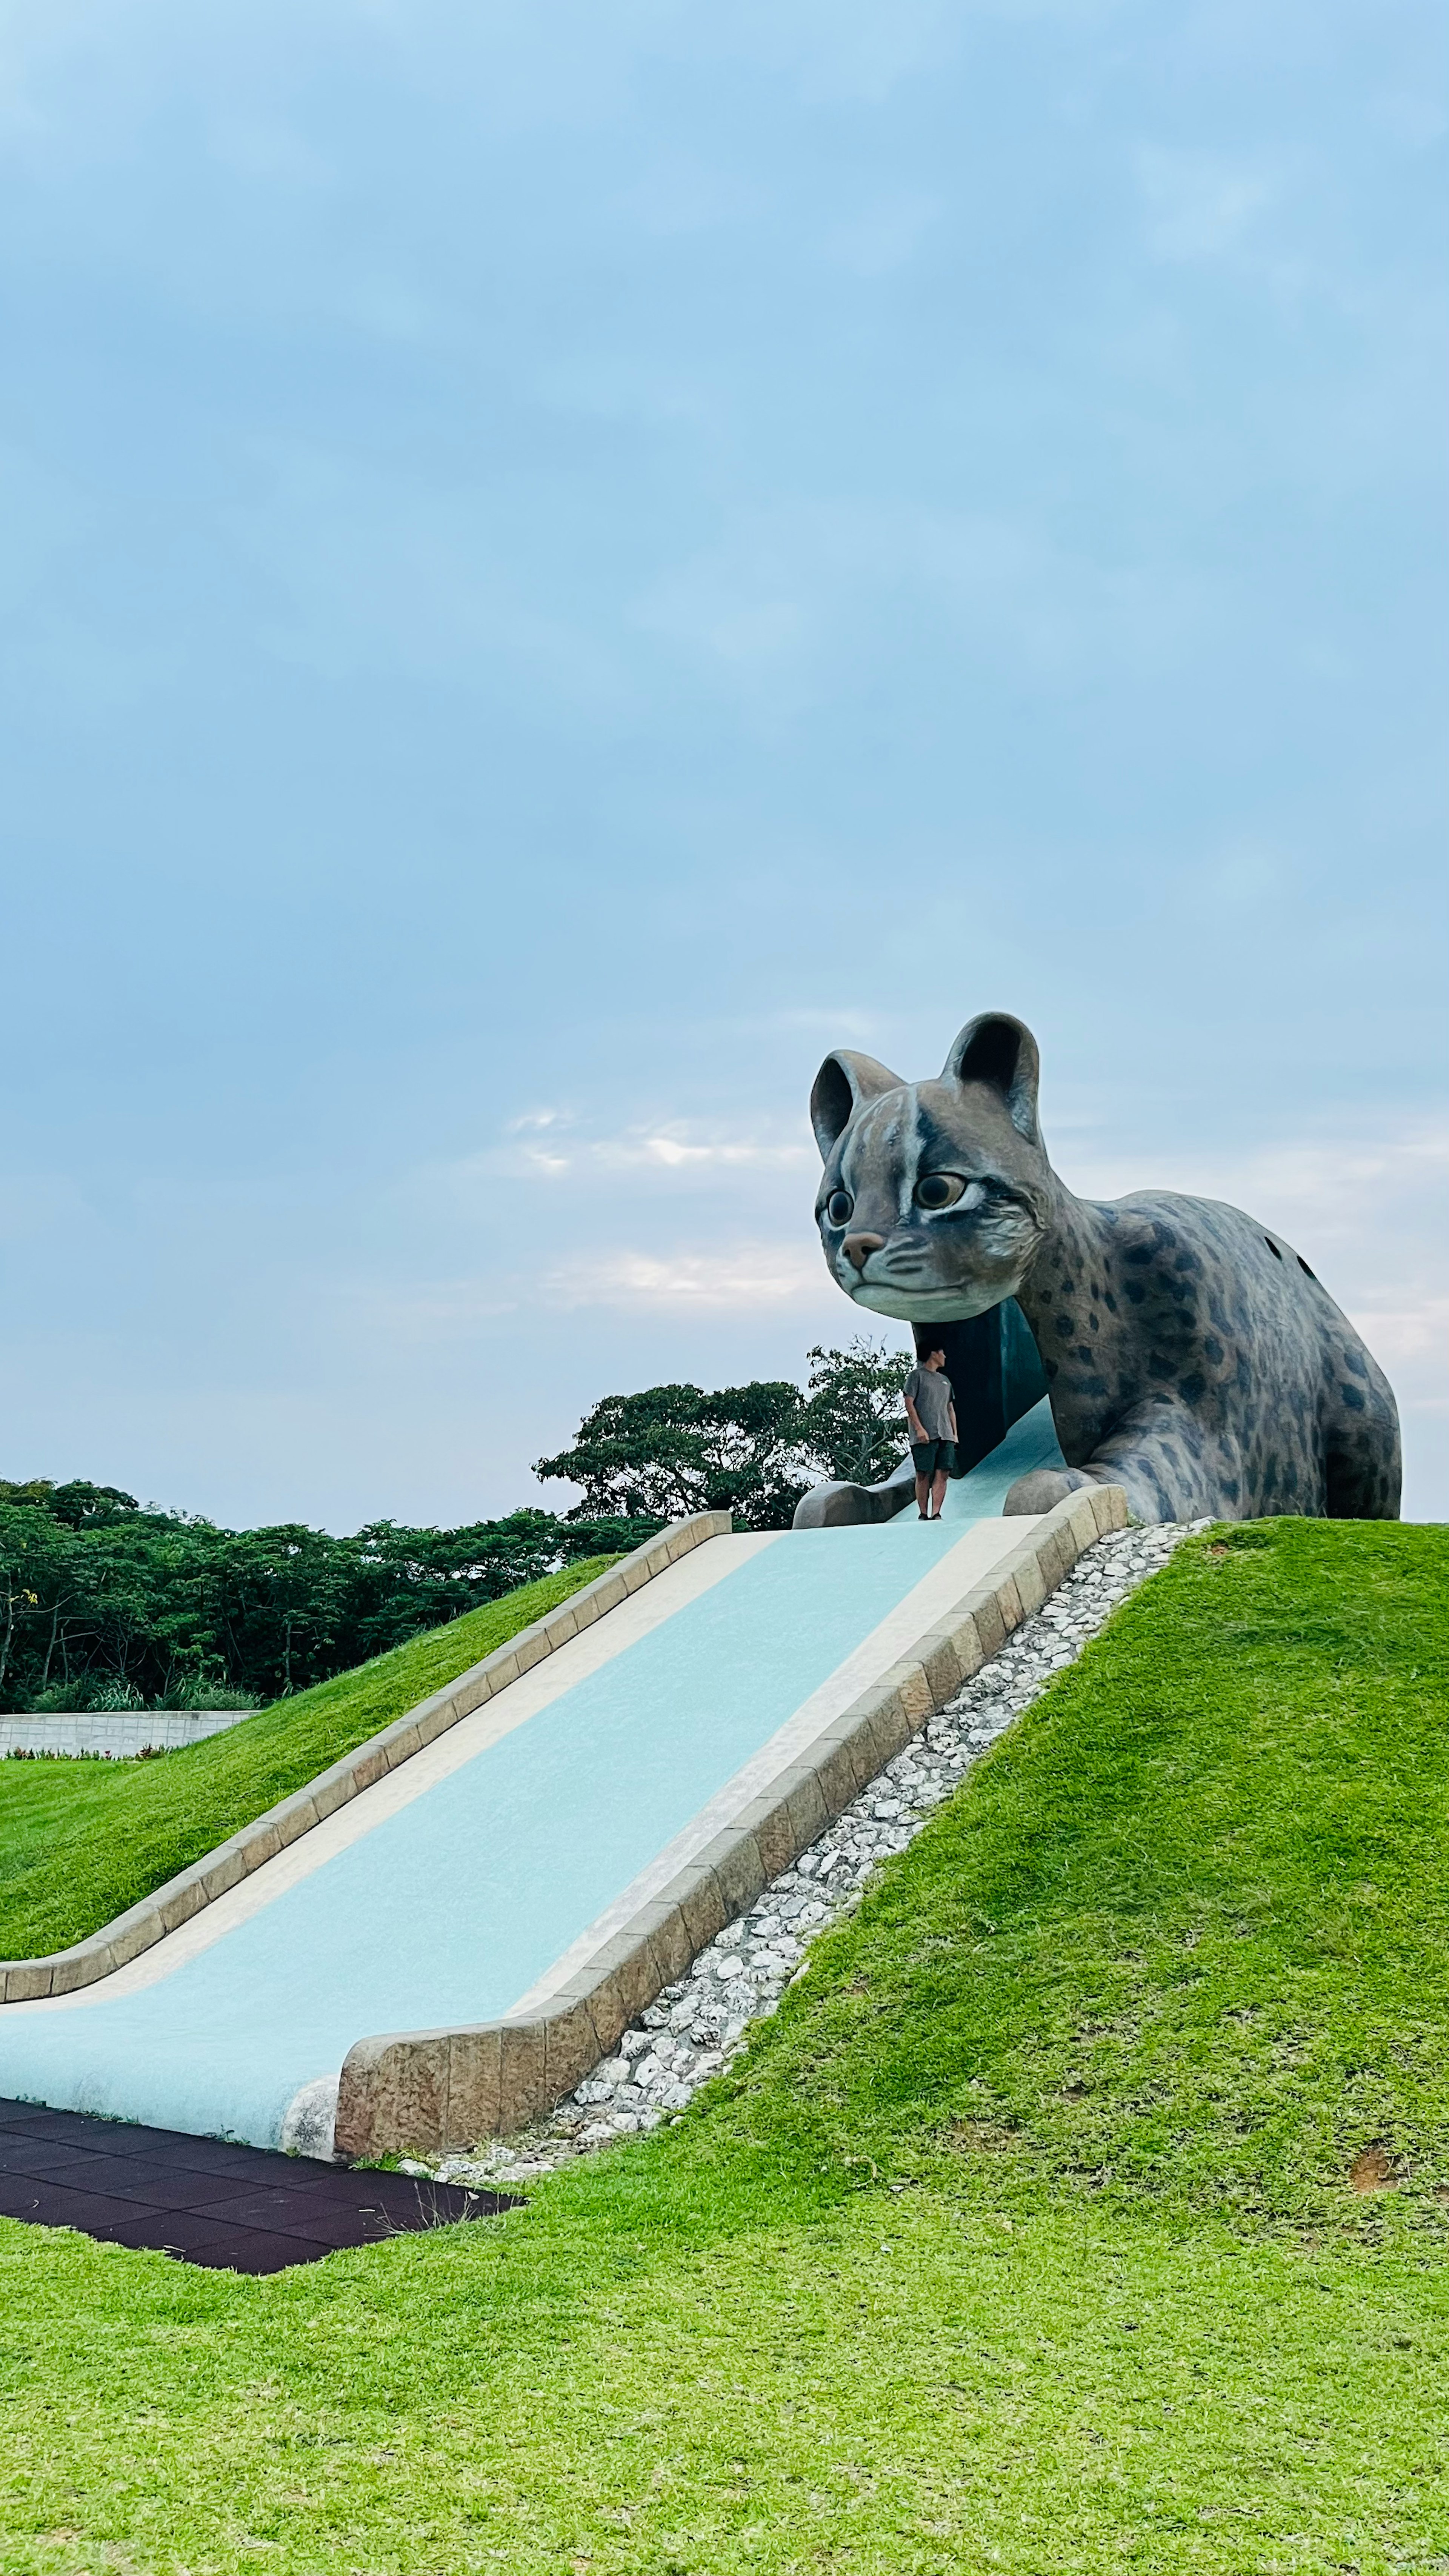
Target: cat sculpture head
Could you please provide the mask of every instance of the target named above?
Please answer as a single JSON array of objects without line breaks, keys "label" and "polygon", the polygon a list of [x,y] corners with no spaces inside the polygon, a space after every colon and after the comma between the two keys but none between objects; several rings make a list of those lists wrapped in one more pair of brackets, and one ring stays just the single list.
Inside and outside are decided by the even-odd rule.
[{"label": "cat sculpture head", "polygon": [[986,1013],[973,1018],[955,1038],[939,1079],[909,1084],[871,1057],[843,1050],[826,1056],[811,1094],[811,1118],[824,1165],[816,1211],[826,1261],[836,1282],[857,1305],[896,1319],[920,1322],[970,1319],[1014,1295],[1048,1227],[1056,1188],[1036,1117],[1040,1055],[1030,1031],[1008,1014]]}]

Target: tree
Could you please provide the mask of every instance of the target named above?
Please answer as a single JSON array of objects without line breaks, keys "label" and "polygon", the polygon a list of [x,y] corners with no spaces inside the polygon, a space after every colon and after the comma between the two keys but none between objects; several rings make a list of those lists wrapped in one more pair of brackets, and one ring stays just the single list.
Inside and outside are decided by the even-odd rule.
[{"label": "tree", "polygon": [[904,1455],[908,1439],[902,1391],[910,1360],[907,1355],[858,1337],[847,1349],[813,1346],[806,1356],[810,1365],[806,1400],[800,1409],[798,1437],[806,1459],[821,1478],[872,1484],[885,1480]]},{"label": "tree", "polygon": [[58,1486],[49,1478],[15,1482],[0,1479],[0,1503],[35,1506],[67,1527],[80,1529],[114,1521],[118,1516],[140,1510],[136,1498],[119,1489],[76,1480]]},{"label": "tree", "polygon": [[567,1521],[545,1510],[524,1508],[506,1517],[453,1530],[401,1528],[387,1520],[369,1525],[347,1542],[354,1570],[353,1616],[359,1655],[378,1653],[426,1627],[439,1625],[586,1556],[630,1551],[656,1532],[659,1518]]},{"label": "tree", "polygon": [[708,1393],[690,1384],[667,1384],[603,1400],[586,1416],[572,1446],[534,1469],[543,1480],[567,1479],[584,1489],[570,1520],[608,1511],[675,1520],[706,1509],[729,1509],[742,1528],[787,1528],[808,1484],[833,1477],[874,1483],[889,1474],[905,1451],[906,1436],[901,1391],[909,1360],[859,1338],[847,1348],[811,1348],[807,1391],[785,1381],[763,1381]]},{"label": "tree", "polygon": [[787,1528],[807,1477],[797,1453],[801,1392],[789,1381],[765,1381],[708,1393],[690,1384],[669,1384],[603,1400],[586,1416],[571,1447],[535,1466],[540,1480],[568,1480],[583,1487],[583,1499],[567,1517],[581,1519],[606,1514],[674,1520],[705,1510],[727,1509],[748,1529]]},{"label": "tree", "polygon": [[34,1669],[46,1676],[63,1614],[75,1592],[74,1548],[69,1536],[46,1512],[0,1500],[0,1707],[6,1704],[18,1681],[25,1688]]}]

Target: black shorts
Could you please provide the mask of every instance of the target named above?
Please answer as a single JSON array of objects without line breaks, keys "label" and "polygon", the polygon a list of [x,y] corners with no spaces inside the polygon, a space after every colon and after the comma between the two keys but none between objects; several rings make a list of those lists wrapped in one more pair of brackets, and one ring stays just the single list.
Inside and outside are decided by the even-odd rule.
[{"label": "black shorts", "polygon": [[956,1465],[956,1446],[949,1440],[927,1441],[911,1443],[911,1456],[916,1475],[929,1477],[939,1472],[954,1474]]}]

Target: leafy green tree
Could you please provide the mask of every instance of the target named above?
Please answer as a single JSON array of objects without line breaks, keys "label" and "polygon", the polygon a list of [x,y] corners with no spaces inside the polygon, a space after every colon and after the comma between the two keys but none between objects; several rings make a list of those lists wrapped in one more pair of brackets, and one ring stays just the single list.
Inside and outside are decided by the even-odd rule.
[{"label": "leafy green tree", "polygon": [[847,1348],[811,1348],[806,1392],[787,1381],[756,1382],[710,1393],[690,1384],[668,1384],[605,1399],[586,1416],[572,1446],[535,1466],[541,1480],[565,1479],[582,1487],[583,1498],[569,1519],[611,1510],[674,1520],[705,1509],[730,1509],[741,1526],[754,1529],[787,1527],[806,1487],[829,1477],[874,1482],[888,1474],[905,1452],[906,1436],[901,1390],[910,1359],[859,1338]]},{"label": "leafy green tree", "polygon": [[797,1454],[801,1391],[789,1381],[766,1381],[708,1393],[690,1384],[671,1384],[604,1399],[585,1418],[573,1445],[534,1468],[541,1480],[568,1480],[583,1488],[583,1498],[569,1518],[613,1514],[673,1521],[703,1510],[728,1509],[745,1529],[787,1527],[808,1479]]},{"label": "leafy green tree", "polygon": [[439,1625],[584,1556],[627,1551],[643,1543],[660,1525],[658,1517],[593,1519],[570,1523],[545,1510],[524,1508],[506,1517],[453,1530],[402,1528],[386,1520],[370,1525],[344,1544],[351,1553],[356,1587],[353,1608],[359,1657],[385,1650],[424,1627]]},{"label": "leafy green tree", "polygon": [[71,1538],[45,1511],[0,1499],[0,1706],[11,1704],[17,1681],[23,1688],[38,1669],[44,1686],[64,1615],[80,1590]]},{"label": "leafy green tree", "polygon": [[346,1542],[298,1523],[250,1531],[216,1533],[201,1563],[193,1542],[191,1553],[199,1581],[201,1618],[169,1619],[162,1632],[181,1654],[194,1653],[209,1631],[232,1679],[256,1676],[269,1696],[283,1697],[358,1658],[348,1654],[351,1573]]},{"label": "leafy green tree", "polygon": [[806,1459],[820,1480],[835,1479],[870,1484],[883,1481],[902,1460],[908,1443],[902,1391],[911,1357],[858,1337],[848,1348],[810,1348],[807,1397],[800,1411],[797,1436]]}]

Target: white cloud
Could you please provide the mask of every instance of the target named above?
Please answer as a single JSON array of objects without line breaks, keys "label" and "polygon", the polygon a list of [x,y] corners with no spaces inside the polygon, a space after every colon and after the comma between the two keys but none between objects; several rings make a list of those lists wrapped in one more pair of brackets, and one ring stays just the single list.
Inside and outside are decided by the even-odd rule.
[{"label": "white cloud", "polygon": [[561,1148],[557,1131],[566,1129],[573,1123],[571,1113],[557,1107],[546,1107],[523,1114],[508,1123],[506,1134],[521,1138],[541,1136],[551,1139],[545,1143],[521,1143],[512,1150],[512,1158],[473,1157],[456,1168],[462,1174],[470,1176],[483,1168],[494,1169],[515,1168],[526,1176],[548,1177],[567,1172],[571,1167],[569,1153]]},{"label": "white cloud", "polygon": [[804,1143],[775,1141],[755,1137],[693,1141],[683,1121],[652,1132],[604,1140],[591,1149],[594,1159],[609,1167],[648,1166],[672,1171],[705,1168],[790,1169],[810,1165],[816,1157]]},{"label": "white cloud", "polygon": [[1402,1279],[1407,1235],[1422,1236],[1440,1265],[1447,1250],[1444,1210],[1449,1203],[1449,1113],[1388,1121],[1371,1136],[1356,1124],[1337,1131],[1276,1141],[1244,1152],[1174,1157],[1135,1155],[1130,1166],[1113,1156],[1094,1157],[1086,1143],[1069,1179],[1084,1196],[1113,1197],[1152,1185],[1225,1199],[1271,1223],[1306,1254],[1316,1242],[1349,1248],[1361,1273],[1371,1272],[1380,1249]]},{"label": "white cloud", "polygon": [[548,1181],[628,1172],[682,1176],[726,1172],[760,1172],[814,1169],[815,1149],[797,1135],[782,1132],[783,1125],[747,1134],[704,1128],[697,1122],[678,1120],[632,1126],[612,1136],[599,1137],[577,1132],[567,1112],[546,1109],[512,1122],[509,1132],[514,1141],[447,1166],[440,1177],[450,1192],[469,1196],[481,1182],[507,1179]]},{"label": "white cloud", "polygon": [[632,1309],[721,1310],[813,1304],[828,1290],[817,1248],[792,1241],[769,1241],[660,1253],[622,1249],[592,1257],[583,1255],[549,1273],[542,1286],[549,1303],[565,1308],[599,1304]]},{"label": "white cloud", "polygon": [[1416,1302],[1379,1306],[1358,1305],[1351,1318],[1382,1364],[1429,1362],[1447,1374],[1444,1402],[1449,1403],[1449,1296],[1430,1294]]}]

